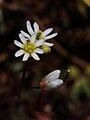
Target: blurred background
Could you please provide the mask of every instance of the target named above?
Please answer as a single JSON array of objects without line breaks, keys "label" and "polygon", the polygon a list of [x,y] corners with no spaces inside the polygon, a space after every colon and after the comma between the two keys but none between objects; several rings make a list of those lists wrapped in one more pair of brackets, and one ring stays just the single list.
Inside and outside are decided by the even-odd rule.
[{"label": "blurred background", "polygon": [[[0,120],[90,120],[90,54],[90,0],[0,0]],[[18,93],[19,85],[22,73],[24,68],[25,62],[22,62],[22,57],[15,58],[14,54],[19,49],[14,44],[15,39],[19,40],[18,35],[21,29],[27,32],[26,27],[26,20],[30,20],[32,24],[36,21],[40,26],[41,30],[45,31],[44,30],[50,27],[54,27],[54,32],[58,32],[58,36],[53,39],[48,41],[55,43],[52,49],[51,53],[40,56],[41,60],[37,62],[34,59],[30,58],[25,80],[22,86],[21,97],[20,103],[18,105],[18,96],[17,98]],[[59,69],[62,70],[61,77],[65,82],[59,89],[46,92],[40,89],[30,89],[30,86],[38,86],[42,77],[55,69]],[[65,71],[70,68],[70,72],[66,79]]]}]

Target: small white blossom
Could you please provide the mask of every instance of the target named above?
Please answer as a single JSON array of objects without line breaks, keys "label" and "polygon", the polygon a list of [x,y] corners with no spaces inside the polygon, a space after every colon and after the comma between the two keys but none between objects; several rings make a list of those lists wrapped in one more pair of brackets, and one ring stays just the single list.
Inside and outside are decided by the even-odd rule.
[{"label": "small white blossom", "polygon": [[33,27],[32,29],[30,21],[27,21],[26,23],[27,29],[29,33],[28,35],[26,32],[25,32],[21,30],[21,32],[25,37],[29,39],[31,35],[32,36],[34,34],[36,34],[36,39],[38,40],[43,39],[43,45],[46,46],[51,47],[55,44],[47,42],[45,41],[49,39],[50,39],[56,36],[57,36],[58,33],[54,33],[50,35],[48,34],[51,33],[53,30],[53,28],[49,28],[47,29],[43,32],[39,29],[39,25],[35,22],[34,21]]},{"label": "small white blossom", "polygon": [[30,37],[27,33],[26,35],[29,37],[25,38],[27,37],[24,37],[24,35],[20,33],[19,36],[19,37],[21,40],[21,42],[19,42],[16,40],[14,40],[15,45],[19,47],[20,47],[20,51],[19,49],[15,54],[16,57],[18,57],[24,54],[23,58],[23,62],[24,61],[28,60],[29,57],[32,57],[36,60],[40,60],[39,55],[38,57],[37,52],[38,54],[42,54],[45,52],[43,50],[39,48],[43,43],[43,40],[41,39],[38,41],[36,41],[35,37],[36,39],[36,34],[34,34],[31,36]]},{"label": "small white blossom", "polygon": [[41,80],[40,84],[41,88],[43,88],[45,90],[49,90],[54,89],[60,87],[63,83],[63,82],[60,78],[59,80],[60,72],[62,71],[58,70],[56,70],[52,72],[47,75]]},{"label": "small white blossom", "polygon": [[15,56],[18,57],[24,54],[23,59],[23,61],[25,61],[30,57],[32,57],[36,60],[40,60],[39,55],[38,57],[37,53],[41,54],[50,52],[51,50],[50,46],[51,47],[55,44],[51,43],[45,41],[56,36],[58,34],[56,33],[49,35],[48,34],[52,32],[53,28],[50,28],[46,29],[43,33],[40,29],[39,31],[39,25],[35,22],[34,21],[33,27],[32,29],[30,21],[27,21],[26,24],[27,29],[29,33],[27,33],[21,30],[19,36],[19,37],[21,40],[21,42],[19,42],[16,40],[14,40],[15,45],[21,48],[20,49],[20,50],[15,53]]}]

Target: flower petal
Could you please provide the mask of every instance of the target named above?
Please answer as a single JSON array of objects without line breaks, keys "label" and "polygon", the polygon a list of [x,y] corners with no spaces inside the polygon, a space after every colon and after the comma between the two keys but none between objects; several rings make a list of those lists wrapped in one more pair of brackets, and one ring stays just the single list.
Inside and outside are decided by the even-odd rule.
[{"label": "flower petal", "polygon": [[35,43],[35,46],[38,47],[42,45],[43,45],[44,41],[45,40],[41,39]]},{"label": "flower petal", "polygon": [[57,36],[58,33],[53,33],[55,34],[52,34],[48,36],[45,37],[45,40],[50,39],[56,36]]},{"label": "flower petal", "polygon": [[54,70],[54,71],[45,76],[45,78],[43,78],[47,81],[53,81],[59,78],[60,74],[61,71],[59,70]]},{"label": "flower petal", "polygon": [[63,83],[64,82],[60,79],[56,79],[55,81],[51,82],[53,87],[56,88],[60,87]]},{"label": "flower petal", "polygon": [[19,47],[22,48],[23,46],[24,45],[16,40],[14,40],[14,44]]},{"label": "flower petal", "polygon": [[23,61],[25,61],[29,58],[29,54],[28,53],[24,53],[26,54],[23,56]]},{"label": "flower petal", "polygon": [[53,29],[54,28],[49,28],[45,30],[42,34],[43,37],[44,35],[44,37],[50,33]]},{"label": "flower petal", "polygon": [[43,54],[44,52],[42,49],[38,48],[35,50],[36,53]]},{"label": "flower petal", "polygon": [[22,36],[24,36],[30,39],[30,36],[25,32],[21,30],[20,32],[24,35]]},{"label": "flower petal", "polygon": [[47,86],[43,89],[48,90],[54,89],[60,87],[63,83],[64,82],[60,79],[55,79],[57,80],[47,83]]},{"label": "flower petal", "polygon": [[27,21],[26,23],[27,29],[30,34],[30,35],[34,34],[34,32],[31,26],[31,25],[30,21]]},{"label": "flower petal", "polygon": [[50,47],[51,47],[55,44],[52,43],[44,42],[44,45],[46,45]]},{"label": "flower petal", "polygon": [[35,42],[36,34],[35,34],[31,36],[30,41],[32,43],[34,43]]},{"label": "flower petal", "polygon": [[20,32],[19,37],[21,39],[22,43],[26,43],[26,39],[27,40]]},{"label": "flower petal", "polygon": [[40,59],[36,53],[32,53],[31,56],[36,60],[40,60]]},{"label": "flower petal", "polygon": [[39,30],[39,26],[35,21],[34,26],[34,31],[37,33]]},{"label": "flower petal", "polygon": [[19,50],[15,53],[15,57],[18,57],[24,54],[24,50]]}]

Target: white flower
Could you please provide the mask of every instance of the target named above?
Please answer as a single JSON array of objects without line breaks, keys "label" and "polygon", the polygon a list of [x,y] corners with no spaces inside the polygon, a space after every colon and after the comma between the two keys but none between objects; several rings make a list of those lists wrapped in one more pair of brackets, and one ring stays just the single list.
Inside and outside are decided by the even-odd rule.
[{"label": "white flower", "polygon": [[20,47],[20,51],[19,49],[15,54],[16,57],[18,57],[24,54],[23,59],[23,61],[25,61],[30,57],[32,57],[36,60],[40,60],[39,55],[38,57],[37,53],[42,54],[45,52],[41,49],[40,50],[40,46],[43,44],[43,40],[41,39],[38,41],[36,41],[35,37],[36,39],[36,34],[34,34],[31,36],[30,36],[27,34],[25,35],[29,36],[27,38],[25,37],[24,36],[21,32],[19,35],[19,39],[20,38],[22,43],[21,43],[16,40],[14,40],[15,45],[19,47]]},{"label": "white flower", "polygon": [[19,39],[20,38],[22,43],[21,43],[16,40],[14,40],[15,46],[16,44],[19,48],[20,46],[20,50],[15,53],[15,56],[18,57],[24,54],[23,59],[23,61],[25,61],[30,57],[32,57],[36,60],[40,60],[40,59],[36,53],[43,54],[43,53],[47,53],[51,51],[51,50],[50,46],[51,47],[55,44],[51,43],[45,41],[56,36],[58,34],[56,33],[49,35],[47,34],[52,33],[50,32],[54,29],[52,28],[50,28],[46,29],[43,33],[40,29],[39,31],[39,25],[35,22],[34,21],[33,27],[32,29],[31,24],[28,20],[26,23],[27,29],[29,33],[27,33],[21,30],[19,35]]},{"label": "white flower", "polygon": [[60,87],[63,83],[64,82],[60,79],[59,78],[60,74],[60,70],[56,70],[52,72],[47,75],[41,80],[40,84],[41,88],[43,88],[45,90],[49,90],[54,89]]},{"label": "white flower", "polygon": [[31,35],[36,34],[36,38],[37,40],[42,39],[43,39],[44,43],[43,41],[43,44],[49,46],[50,47],[54,45],[53,43],[46,42],[46,40],[50,39],[56,36],[57,36],[58,33],[54,33],[50,35],[47,35],[52,32],[53,28],[49,28],[47,29],[43,32],[39,29],[39,25],[35,22],[34,21],[33,27],[32,29],[30,21],[27,21],[26,23],[27,29],[29,33],[28,35],[26,32],[25,32],[21,30],[21,32],[26,38],[30,38],[30,36],[33,36]]}]

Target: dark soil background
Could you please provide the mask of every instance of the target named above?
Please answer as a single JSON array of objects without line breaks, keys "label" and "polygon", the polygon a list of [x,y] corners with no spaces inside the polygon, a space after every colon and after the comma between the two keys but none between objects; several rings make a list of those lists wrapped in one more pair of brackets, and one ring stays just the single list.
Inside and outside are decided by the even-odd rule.
[{"label": "dark soil background", "polygon": [[[0,0],[0,120],[90,120],[90,1],[88,0]],[[41,60],[37,62],[34,59],[30,58],[26,76],[24,83],[22,87],[20,104],[18,101],[18,96],[17,98],[19,86],[21,76],[26,62],[22,62],[22,56],[16,59],[14,55],[18,48],[14,44],[15,39],[19,40],[18,35],[21,29],[27,32],[26,27],[26,22],[28,19],[32,23],[37,22],[39,25],[42,31],[50,27],[54,27],[54,32],[58,32],[58,36],[50,40],[49,41],[55,44],[52,48],[52,53],[46,54],[40,56]],[[55,90],[49,91],[44,91],[40,89],[31,89],[30,86],[38,86],[42,77],[55,69],[61,69],[61,77],[65,82],[61,87]],[[71,71],[66,79],[64,74],[67,69]]]}]

